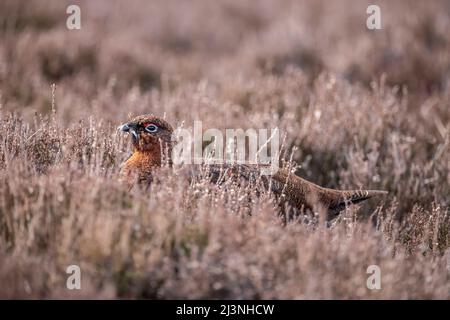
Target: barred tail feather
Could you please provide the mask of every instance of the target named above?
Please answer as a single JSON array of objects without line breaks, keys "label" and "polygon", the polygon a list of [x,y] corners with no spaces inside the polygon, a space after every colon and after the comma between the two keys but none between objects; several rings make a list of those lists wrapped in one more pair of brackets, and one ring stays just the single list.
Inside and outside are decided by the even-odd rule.
[{"label": "barred tail feather", "polygon": [[345,209],[348,205],[352,204],[356,204],[376,196],[384,196],[388,194],[388,191],[378,190],[349,190],[347,191],[342,191],[338,201],[330,207],[330,211],[335,214]]}]

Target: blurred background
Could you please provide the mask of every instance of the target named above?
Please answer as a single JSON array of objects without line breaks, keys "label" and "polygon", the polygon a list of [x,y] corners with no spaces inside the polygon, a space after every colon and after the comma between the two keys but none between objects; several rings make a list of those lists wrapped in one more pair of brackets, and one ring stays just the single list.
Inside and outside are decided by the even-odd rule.
[{"label": "blurred background", "polygon": [[[410,196],[428,203],[436,197],[430,194],[441,188],[448,190],[450,181],[448,148],[450,115],[450,1],[380,1],[382,30],[368,30],[366,26],[368,1],[271,1],[157,1],[65,1],[47,0],[31,1],[1,0],[0,8],[0,104],[3,111],[12,111],[30,123],[36,114],[49,115],[54,105],[58,122],[68,128],[86,120],[114,128],[130,116],[147,113],[164,116],[175,125],[201,119],[205,128],[265,128],[278,126],[286,136],[285,147],[299,147],[293,158],[303,166],[299,173],[327,186],[368,186],[401,190],[400,181],[411,173],[419,182],[404,181]],[[67,7],[77,3],[81,9],[81,30],[66,29]],[[431,169],[430,160],[440,164],[439,173],[417,173],[424,167]],[[438,192],[440,200],[447,204],[449,200]],[[51,84],[57,84],[53,95]]]},{"label": "blurred background", "polygon": [[[387,85],[407,86],[409,93],[415,96],[412,102],[419,102],[430,95],[445,92],[450,84],[450,34],[450,3],[444,0],[420,1],[376,1],[381,9],[382,30],[367,30],[366,25],[366,8],[374,1],[274,1],[270,0],[252,1],[221,0],[217,1],[108,1],[2,0],[0,6],[0,72],[1,102],[4,108],[26,114],[36,111],[45,113],[51,110],[49,100],[50,84],[58,83],[58,107],[63,118],[68,121],[83,117],[86,111],[115,111],[102,115],[113,119],[126,113],[128,105],[124,102],[131,89],[134,94],[171,90],[204,80],[219,86],[227,85],[231,88],[219,90],[220,100],[247,107],[245,90],[231,87],[250,87],[259,77],[280,76],[292,67],[301,71],[309,85],[323,72],[333,72],[336,76],[366,87],[383,76]],[[66,25],[66,9],[69,4],[78,4],[81,9],[81,30],[67,30]],[[113,99],[105,103],[105,95]],[[210,112],[218,111],[211,105]]]},{"label": "blurred background", "polygon": [[[174,125],[201,119],[205,128],[260,128],[279,126],[287,136],[286,145],[300,147],[293,159],[302,162],[307,177],[315,177],[316,182],[335,186],[340,183],[350,184],[349,174],[333,172],[339,167],[354,163],[374,172],[377,161],[383,158],[383,150],[395,148],[396,157],[407,156],[408,160],[394,160],[392,153],[385,174],[391,176],[395,164],[399,175],[411,169],[408,165],[418,161],[421,165],[433,158],[440,144],[447,146],[450,115],[450,1],[376,1],[381,9],[382,30],[368,30],[366,25],[368,1],[271,1],[174,1],[62,1],[50,0],[30,1],[2,0],[0,6],[0,103],[3,110],[17,112],[24,120],[31,121],[35,114],[50,114],[54,100],[58,119],[66,127],[89,118],[115,127],[129,117],[144,113],[165,114]],[[81,9],[81,30],[68,30],[66,26],[68,4],[78,4]],[[358,185],[367,184],[371,178],[353,177]],[[364,160],[366,154],[372,152],[372,158]],[[51,84],[57,84],[53,97]],[[356,155],[362,147],[364,155]],[[449,173],[442,176],[450,181]],[[375,173],[375,183],[380,176]],[[328,166],[328,174],[322,178]]]},{"label": "blurred background", "polygon": [[[114,297],[189,298],[448,298],[450,281],[450,151],[450,0],[411,1],[317,0],[189,0],[103,0],[87,1],[37,0],[0,0],[0,199],[0,297],[57,297],[66,296],[64,265],[81,262],[89,289],[80,293],[86,297]],[[192,126],[194,120],[201,120],[204,128],[281,128],[286,160],[292,154],[299,175],[325,187],[381,189],[390,191],[386,200],[369,202],[358,211],[358,218],[374,217],[375,225],[355,224],[356,211],[347,212],[335,228],[314,230],[299,223],[281,226],[270,197],[261,197],[248,208],[236,194],[181,184],[173,179],[151,193],[131,194],[117,183],[119,167],[130,151],[129,141],[116,134],[115,128],[132,116],[147,113],[163,116],[174,125]],[[367,263],[383,266],[383,290],[375,294],[364,287]],[[66,8],[72,3],[81,7],[81,30],[66,29]],[[366,26],[368,4],[380,5],[382,30],[368,30]]]}]

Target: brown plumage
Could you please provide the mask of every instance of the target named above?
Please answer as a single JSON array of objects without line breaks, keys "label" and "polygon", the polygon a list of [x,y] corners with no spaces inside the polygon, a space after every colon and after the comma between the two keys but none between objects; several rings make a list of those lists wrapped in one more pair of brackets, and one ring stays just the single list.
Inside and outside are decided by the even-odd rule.
[{"label": "brown plumage", "polygon": [[[321,187],[298,176],[284,169],[280,169],[274,174],[270,176],[260,174],[259,167],[250,165],[209,165],[208,170],[212,181],[217,183],[224,178],[243,179],[247,181],[255,181],[260,178],[266,189],[270,190],[283,202],[287,202],[293,207],[299,210],[324,210],[330,220],[349,205],[358,203],[375,196],[387,194],[387,191],[371,190],[337,190]],[[129,159],[124,163],[122,170],[122,178],[131,186],[136,182],[152,182],[152,172],[166,162],[171,165],[172,137],[173,129],[168,122],[152,115],[143,115],[135,118],[131,121],[119,127],[120,130],[130,133],[132,137],[133,153]],[[195,175],[199,172],[198,166],[190,166],[190,176]]]}]

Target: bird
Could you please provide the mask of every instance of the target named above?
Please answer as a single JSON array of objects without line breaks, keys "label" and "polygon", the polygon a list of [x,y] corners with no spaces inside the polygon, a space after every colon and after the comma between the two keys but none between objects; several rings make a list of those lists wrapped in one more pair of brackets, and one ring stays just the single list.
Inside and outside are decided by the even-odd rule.
[{"label": "bird", "polygon": [[[240,164],[212,165],[208,166],[211,182],[217,183],[221,180],[229,178],[251,181],[260,180],[266,189],[274,193],[282,205],[286,203],[297,211],[314,210],[320,210],[325,211],[327,222],[336,217],[346,208],[350,205],[357,204],[373,197],[386,195],[388,191],[376,190],[339,190],[322,187],[299,176],[289,170],[281,168],[271,175],[262,175],[257,165]],[[132,143],[132,154],[123,164],[121,170],[121,179],[131,188],[135,183],[151,185],[153,173],[166,163],[172,167],[171,151],[175,142],[172,138],[174,130],[172,126],[165,120],[152,114],[136,116],[130,121],[119,126],[118,130],[131,134]],[[191,169],[191,174],[196,171]]]}]

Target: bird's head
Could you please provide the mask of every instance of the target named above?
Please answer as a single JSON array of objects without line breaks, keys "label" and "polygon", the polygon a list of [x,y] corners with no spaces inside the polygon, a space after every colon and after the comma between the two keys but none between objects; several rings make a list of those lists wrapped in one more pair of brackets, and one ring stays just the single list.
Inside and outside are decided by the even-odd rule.
[{"label": "bird's head", "polygon": [[118,129],[131,135],[134,151],[145,152],[157,152],[161,153],[161,147],[170,149],[173,130],[172,126],[166,121],[153,115],[141,115],[118,127]]}]

